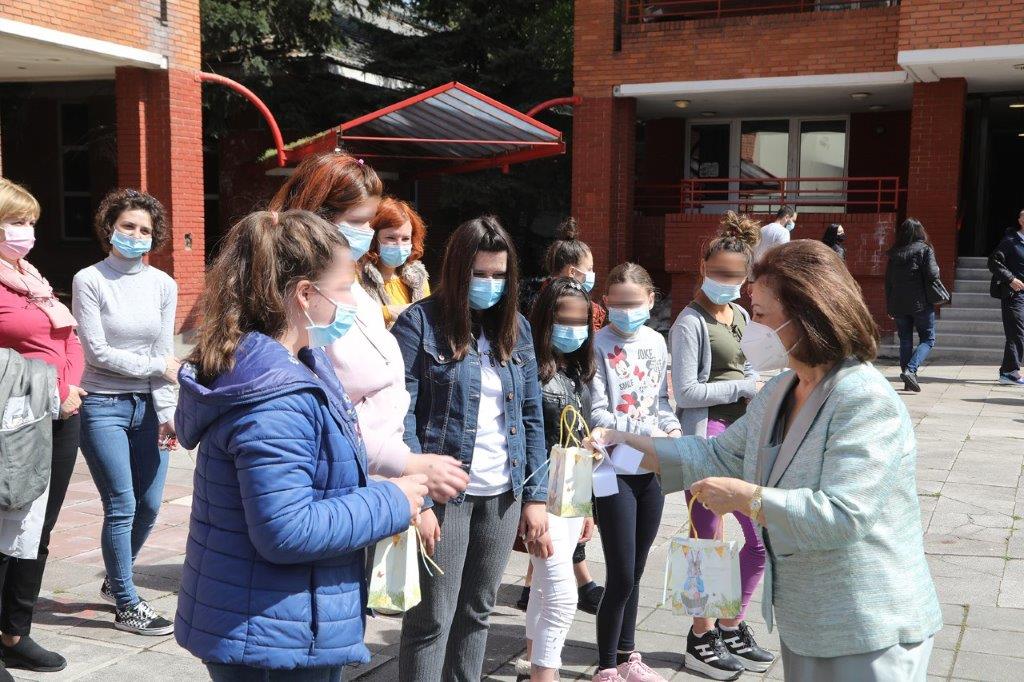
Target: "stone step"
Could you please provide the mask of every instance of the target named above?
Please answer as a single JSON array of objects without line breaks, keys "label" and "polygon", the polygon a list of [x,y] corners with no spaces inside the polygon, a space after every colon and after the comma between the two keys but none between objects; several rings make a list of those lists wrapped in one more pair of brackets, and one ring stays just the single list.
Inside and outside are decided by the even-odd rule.
[{"label": "stone step", "polygon": [[957,268],[969,268],[976,269],[987,268],[988,258],[986,257],[959,257],[957,260]]},{"label": "stone step", "polygon": [[955,291],[952,294],[952,302],[951,306],[955,308],[996,309],[1000,309],[1000,300],[991,297],[988,293],[963,293]]},{"label": "stone step", "polygon": [[973,280],[959,279],[959,271],[958,278],[954,283],[953,293],[983,293],[988,295],[990,284],[989,280]]},{"label": "stone step", "polygon": [[1003,349],[1005,345],[1005,337],[1001,334],[962,334],[939,332],[937,328],[936,335],[936,348],[948,346],[955,347],[986,349]]},{"label": "stone step", "polygon": [[994,320],[961,320],[949,319],[945,316],[938,320],[936,326],[937,334],[964,334],[971,335],[975,334],[990,335],[996,335],[1002,337],[1003,333],[1002,321],[997,318]]},{"label": "stone step", "polygon": [[[961,362],[972,365],[998,365],[1002,360],[1002,350],[965,347],[936,346],[928,357],[927,363],[942,362]],[[899,355],[898,345],[891,343],[883,343],[879,349],[879,357],[885,359],[898,359]]]},{"label": "stone step", "polygon": [[996,321],[1001,321],[1001,314],[999,309],[987,308],[974,308],[966,307],[962,308],[946,306],[941,308],[941,316],[940,320],[979,321],[987,322]]},{"label": "stone step", "polygon": [[990,282],[991,278],[991,272],[986,268],[960,268],[958,267],[956,271],[956,276],[957,280],[974,281],[981,281]]}]

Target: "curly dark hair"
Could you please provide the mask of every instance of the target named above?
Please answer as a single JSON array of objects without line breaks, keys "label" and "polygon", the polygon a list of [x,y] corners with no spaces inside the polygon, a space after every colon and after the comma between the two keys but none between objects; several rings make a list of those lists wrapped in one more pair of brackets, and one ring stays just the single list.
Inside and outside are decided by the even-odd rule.
[{"label": "curly dark hair", "polygon": [[111,248],[110,239],[116,222],[123,212],[136,209],[148,212],[152,223],[152,251],[154,252],[161,248],[169,239],[169,230],[165,208],[158,199],[149,194],[130,188],[121,188],[109,192],[100,203],[94,218],[94,229],[101,246],[105,253],[109,253]]}]

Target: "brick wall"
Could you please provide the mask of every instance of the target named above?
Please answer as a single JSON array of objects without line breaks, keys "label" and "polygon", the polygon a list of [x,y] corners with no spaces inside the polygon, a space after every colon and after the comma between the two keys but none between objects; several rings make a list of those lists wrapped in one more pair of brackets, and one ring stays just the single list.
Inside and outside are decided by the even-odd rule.
[{"label": "brick wall", "polygon": [[179,292],[176,327],[180,330],[194,327],[198,320],[197,303],[202,291],[205,271],[204,248],[201,86],[191,70],[172,69],[161,71],[119,67],[115,82],[118,135],[118,181],[120,185],[139,188],[156,196],[168,208],[172,242],[152,256],[151,263],[164,270],[177,281]]},{"label": "brick wall", "polygon": [[[820,239],[827,225],[833,222],[842,224],[846,233],[847,266],[861,286],[869,309],[884,332],[892,332],[892,323],[886,313],[884,295],[885,252],[891,244],[897,215],[890,213],[827,214],[823,213],[802,213],[793,238]],[[674,316],[692,299],[698,281],[699,263],[706,245],[713,237],[719,222],[719,216],[700,214],[671,214],[665,217],[665,235],[664,239],[665,267],[671,278],[671,291]],[[756,215],[764,224],[774,219],[767,215]]]},{"label": "brick wall", "polygon": [[190,68],[199,68],[200,62],[199,0],[167,0],[167,24],[160,22],[160,0],[4,0],[0,5],[0,17],[33,25],[124,45],[166,55],[173,65]]},{"label": "brick wall", "polygon": [[633,257],[632,205],[635,180],[635,139],[636,111],[634,98],[584,98],[574,112],[572,199],[572,213],[579,221],[582,237],[591,247],[599,280],[613,265]]},{"label": "brick wall", "polygon": [[575,4],[575,93],[584,96],[609,96],[612,86],[623,83],[700,80],[882,71],[896,70],[899,7],[830,12],[770,15],[704,20],[622,25],[620,51],[614,51],[615,29],[614,3],[603,0],[577,0]]},{"label": "brick wall", "polygon": [[902,0],[900,11],[899,50],[948,48],[1008,44],[1019,44],[1024,33],[1024,2],[1017,0]]},{"label": "brick wall", "polygon": [[951,289],[955,272],[961,171],[963,147],[966,82],[962,79],[948,79],[932,83],[915,83],[911,119],[910,150],[907,207],[907,215],[918,219],[923,223],[935,246],[937,260],[946,286]]}]

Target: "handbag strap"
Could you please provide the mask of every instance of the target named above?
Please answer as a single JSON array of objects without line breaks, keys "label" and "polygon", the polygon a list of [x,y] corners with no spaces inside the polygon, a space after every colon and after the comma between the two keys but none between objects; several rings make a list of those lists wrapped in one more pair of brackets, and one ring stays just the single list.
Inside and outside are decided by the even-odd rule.
[{"label": "handbag strap", "polygon": [[[688,504],[689,520],[689,536],[693,539],[700,539],[697,531],[693,522],[693,504],[698,501],[698,496],[694,494],[691,494],[691,498]],[[718,537],[709,538],[713,540],[717,539],[722,542],[725,542],[724,525],[724,520],[719,516],[718,533],[717,532]]]}]

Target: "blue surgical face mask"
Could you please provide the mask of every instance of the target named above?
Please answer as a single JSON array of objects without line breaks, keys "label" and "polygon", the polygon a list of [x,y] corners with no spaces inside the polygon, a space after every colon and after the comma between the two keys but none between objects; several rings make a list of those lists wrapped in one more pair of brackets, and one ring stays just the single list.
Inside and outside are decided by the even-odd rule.
[{"label": "blue surgical face mask", "polygon": [[471,308],[477,310],[483,310],[491,308],[502,298],[505,288],[506,283],[504,279],[472,277],[469,290],[469,303]]},{"label": "blue surgical face mask", "polygon": [[125,234],[115,229],[112,233],[110,239],[111,245],[115,247],[119,253],[128,259],[133,259],[140,258],[151,250],[152,244],[152,240],[150,237],[136,238]]},{"label": "blue surgical face mask", "polygon": [[346,222],[340,222],[336,224],[338,229],[345,237],[349,244],[353,260],[359,260],[368,251],[372,242],[375,233],[373,229],[362,227],[358,227]]},{"label": "blue surgical face mask", "polygon": [[593,270],[585,273],[585,277],[582,286],[588,293],[591,292],[596,282],[596,274]]},{"label": "blue surgical face mask", "polygon": [[718,282],[705,276],[701,289],[711,302],[717,305],[723,305],[739,298],[741,293],[741,288],[742,284],[733,285],[729,285]]},{"label": "blue surgical face mask", "polygon": [[795,222],[791,220],[785,224],[786,229],[792,232],[795,228]]},{"label": "blue surgical face mask", "polygon": [[382,244],[379,249],[379,254],[383,263],[390,267],[396,268],[404,264],[408,259],[411,254],[412,248],[411,244]]},{"label": "blue surgical face mask", "polygon": [[306,311],[305,315],[311,324],[306,327],[309,337],[309,347],[326,347],[344,336],[349,330],[354,322],[357,310],[356,306],[342,304],[332,300],[322,293],[319,288],[314,287],[317,292],[336,307],[334,320],[330,324],[324,325],[316,325]]},{"label": "blue surgical face mask", "polygon": [[577,326],[554,324],[552,330],[552,345],[558,350],[563,353],[571,353],[579,349],[589,336],[590,329],[587,325]]},{"label": "blue surgical face mask", "polygon": [[650,310],[644,305],[633,308],[622,308],[610,307],[608,313],[609,321],[621,331],[627,334],[632,334],[645,324],[650,317]]}]

